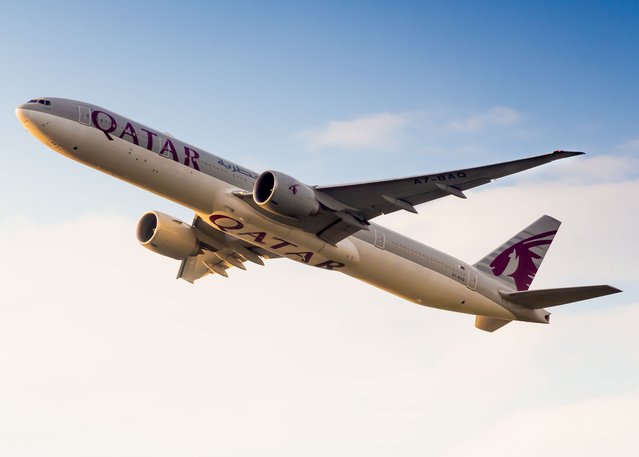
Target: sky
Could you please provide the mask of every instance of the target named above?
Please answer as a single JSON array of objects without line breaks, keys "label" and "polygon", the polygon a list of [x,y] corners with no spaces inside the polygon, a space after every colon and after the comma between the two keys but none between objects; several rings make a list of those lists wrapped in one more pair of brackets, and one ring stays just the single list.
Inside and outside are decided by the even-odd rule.
[{"label": "sky", "polygon": [[[187,2],[115,2],[5,2],[0,20],[0,132],[3,142],[0,285],[0,455],[24,456],[317,455],[419,456],[512,455],[637,456],[636,426],[639,422],[639,266],[635,228],[639,222],[639,47],[637,2]],[[140,215],[152,208],[191,221],[189,210],[62,157],[36,141],[17,123],[14,107],[39,96],[63,97],[97,104],[255,170],[277,169],[310,184],[335,184],[443,171],[567,149],[588,153],[470,190],[467,201],[450,197],[419,206],[419,214],[393,214],[374,221],[472,263],[545,213],[564,222],[532,286],[537,288],[609,283],[624,290],[621,294],[553,309],[550,326],[513,323],[490,335],[473,328],[474,317],[417,306],[345,276],[279,260],[199,281],[195,286],[174,279],[179,264],[139,247],[133,231]]]}]

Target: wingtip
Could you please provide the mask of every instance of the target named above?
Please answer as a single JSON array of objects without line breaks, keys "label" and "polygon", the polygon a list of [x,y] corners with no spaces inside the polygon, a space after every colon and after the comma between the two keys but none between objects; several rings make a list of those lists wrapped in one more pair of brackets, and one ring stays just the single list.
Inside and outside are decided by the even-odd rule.
[{"label": "wingtip", "polygon": [[555,150],[554,152],[553,150],[553,155],[557,156],[557,158],[566,158],[575,156],[584,155],[585,153],[586,152],[575,151]]}]

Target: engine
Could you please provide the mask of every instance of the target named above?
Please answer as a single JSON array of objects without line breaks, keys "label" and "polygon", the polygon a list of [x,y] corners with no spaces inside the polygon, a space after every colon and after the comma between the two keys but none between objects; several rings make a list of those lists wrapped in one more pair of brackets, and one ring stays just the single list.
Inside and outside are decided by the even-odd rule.
[{"label": "engine", "polygon": [[316,198],[314,190],[310,187],[285,174],[275,171],[264,171],[256,180],[253,191],[253,197],[255,202],[261,207],[270,212],[276,214],[300,219],[309,216],[315,215],[319,212],[320,204]]},{"label": "engine", "polygon": [[138,241],[145,247],[156,253],[173,258],[178,260],[182,260],[191,255],[196,253],[198,248],[198,243],[194,229],[189,225],[181,221],[163,213],[155,211],[144,213],[138,223],[136,232]]}]

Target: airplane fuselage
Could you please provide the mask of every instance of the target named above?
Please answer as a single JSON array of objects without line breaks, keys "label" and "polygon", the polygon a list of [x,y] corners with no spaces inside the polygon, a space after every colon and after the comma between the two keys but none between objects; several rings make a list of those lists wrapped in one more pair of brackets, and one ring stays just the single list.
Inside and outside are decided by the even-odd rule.
[{"label": "airplane fuselage", "polygon": [[505,287],[493,278],[469,264],[372,222],[368,230],[362,230],[334,245],[326,242],[315,235],[279,222],[236,195],[238,191],[250,192],[259,174],[253,171],[156,130],[94,105],[65,99],[48,98],[49,106],[38,102],[22,105],[17,110],[18,118],[28,130],[48,147],[66,156],[189,208],[215,229],[277,255],[319,268],[341,272],[418,304],[436,308],[503,319],[547,323],[547,312],[515,306],[503,300],[498,292]]}]

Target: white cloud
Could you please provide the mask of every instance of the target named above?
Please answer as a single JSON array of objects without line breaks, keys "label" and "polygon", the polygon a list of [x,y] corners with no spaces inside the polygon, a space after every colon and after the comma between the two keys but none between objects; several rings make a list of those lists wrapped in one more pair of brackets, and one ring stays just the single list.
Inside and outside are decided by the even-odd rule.
[{"label": "white cloud", "polygon": [[639,158],[628,156],[614,156],[610,155],[598,156],[587,155],[559,161],[549,166],[537,168],[515,178],[518,181],[522,181],[530,184],[539,183],[539,181],[551,181],[555,184],[560,182],[565,185],[575,184],[588,185],[596,185],[604,183],[617,183],[629,180],[639,176]]},{"label": "white cloud", "polygon": [[[419,307],[345,276],[304,267],[284,260],[269,261],[265,267],[249,266],[248,272],[232,271],[229,279],[209,277],[192,286],[174,278],[178,264],[139,247],[134,238],[135,220],[111,215],[93,215],[58,224],[17,221],[0,229],[4,259],[0,271],[3,282],[0,327],[0,405],[0,454],[25,456],[136,455],[266,455],[434,455],[500,452],[508,448],[517,450],[531,436],[544,442],[529,445],[543,455],[562,455],[582,430],[590,432],[579,455],[595,455],[612,442],[616,456],[637,447],[623,420],[636,423],[637,400],[632,381],[639,377],[636,328],[639,305],[609,307],[602,298],[597,307],[558,307],[550,326],[513,323],[491,335],[473,329],[473,317]],[[545,211],[566,222],[539,274],[537,286],[639,279],[632,230],[639,212],[636,200],[622,197],[639,193],[637,180],[620,183],[533,183],[469,193],[468,201],[450,198],[422,206],[420,215],[396,215],[380,220],[423,241],[473,261]]]},{"label": "white cloud", "polygon": [[334,148],[352,150],[390,148],[398,144],[402,141],[406,127],[412,122],[409,114],[381,113],[345,121],[330,121],[323,128],[301,132],[297,136],[303,140],[307,147],[311,149]]},{"label": "white cloud", "polygon": [[482,131],[489,127],[495,126],[504,127],[508,127],[516,125],[520,123],[522,118],[521,114],[515,110],[509,107],[496,106],[491,108],[485,112],[474,114],[470,116],[449,122],[447,128],[452,131],[463,132],[469,132],[473,133]]},{"label": "white cloud", "polygon": [[[444,141],[447,145],[444,149],[450,148],[451,143],[455,144],[459,143],[459,133],[483,133],[494,127],[506,128],[518,126],[522,120],[522,115],[512,107],[496,106],[483,112],[455,119],[441,111],[426,112],[422,111],[406,113],[385,113],[373,114],[349,120],[329,121],[322,127],[305,130],[294,135],[296,139],[302,142],[307,149],[316,150],[331,148],[350,151],[375,150],[398,150],[407,145],[413,149],[436,148],[434,144]],[[477,151],[476,146],[461,144],[454,148],[458,151]],[[519,135],[526,133],[518,127],[510,132]]]},{"label": "white cloud", "polygon": [[[468,455],[471,449],[475,453],[499,456],[514,455],[530,456],[541,455],[553,457],[566,455],[597,456],[607,453],[623,456],[636,455],[639,448],[634,437],[639,415],[639,394],[635,381],[639,355],[635,349],[639,339],[632,328],[639,317],[639,305],[605,309],[604,307],[571,315],[552,324],[556,331],[542,333],[510,328],[513,335],[518,334],[517,347],[525,341],[524,351],[514,361],[525,367],[526,382],[521,386],[507,386],[513,379],[513,372],[506,373],[499,385],[505,395],[520,387],[524,390],[528,389],[529,403],[498,416],[490,425],[473,430],[464,439],[452,446],[446,456]],[[627,370],[612,367],[622,360],[629,365]],[[566,335],[572,335],[572,341],[565,340]],[[511,369],[519,370],[520,366],[516,365]],[[501,352],[497,347],[493,353]]]},{"label": "white cloud", "polygon": [[[569,159],[548,165],[542,171],[529,173],[521,177],[507,177],[467,193],[468,200],[447,197],[418,207],[421,216],[400,212],[379,220],[382,224],[418,239],[470,262],[474,262],[543,214],[548,214],[562,221],[562,227],[532,286],[543,287],[577,285],[585,283],[632,281],[639,278],[639,266],[635,260],[639,255],[639,246],[634,240],[634,229],[639,223],[639,178],[624,178],[612,181],[605,173],[606,169],[623,178],[623,171],[634,159],[623,160],[601,157],[588,160],[580,159]],[[565,167],[563,172],[553,171],[561,165]]]},{"label": "white cloud", "polygon": [[496,457],[505,456],[564,456],[569,455],[590,456],[613,455],[623,457],[636,456],[639,451],[639,445],[636,440],[636,425],[639,421],[639,391],[620,395],[595,398],[547,408],[533,408],[518,412],[501,420],[498,424],[480,433],[473,439],[463,442],[446,456],[466,456],[474,454],[489,454]]}]

